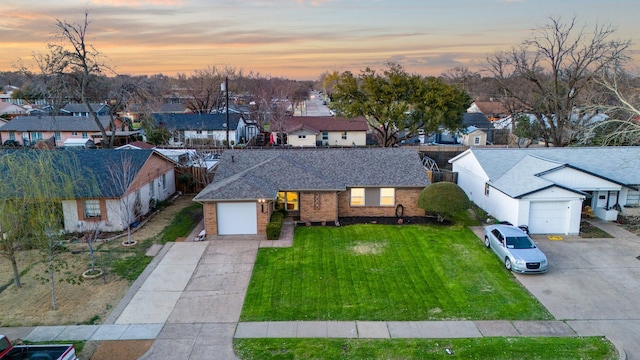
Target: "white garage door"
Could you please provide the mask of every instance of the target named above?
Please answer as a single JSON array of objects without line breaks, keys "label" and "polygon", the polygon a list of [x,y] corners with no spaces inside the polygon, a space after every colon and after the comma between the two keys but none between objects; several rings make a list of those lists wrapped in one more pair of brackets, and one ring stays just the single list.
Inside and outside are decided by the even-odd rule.
[{"label": "white garage door", "polygon": [[245,202],[241,203],[217,203],[218,235],[257,234],[257,220],[256,203],[250,202]]},{"label": "white garage door", "polygon": [[569,214],[569,202],[530,202],[529,231],[534,234],[563,234],[567,233]]}]

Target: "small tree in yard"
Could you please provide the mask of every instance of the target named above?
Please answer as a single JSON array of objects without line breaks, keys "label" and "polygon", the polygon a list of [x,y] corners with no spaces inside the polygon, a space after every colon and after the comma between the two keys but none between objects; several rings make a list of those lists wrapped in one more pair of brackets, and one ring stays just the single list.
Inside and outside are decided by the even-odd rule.
[{"label": "small tree in yard", "polygon": [[438,182],[425,187],[420,193],[418,201],[418,206],[423,209],[429,214],[436,214],[440,223],[447,219],[451,219],[457,214],[468,209],[471,203],[467,195],[457,184],[449,182]]}]

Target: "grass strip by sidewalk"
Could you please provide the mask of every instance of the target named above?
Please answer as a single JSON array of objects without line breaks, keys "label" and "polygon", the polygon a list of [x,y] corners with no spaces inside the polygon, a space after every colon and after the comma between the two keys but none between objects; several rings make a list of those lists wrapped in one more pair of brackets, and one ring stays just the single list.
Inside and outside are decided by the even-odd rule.
[{"label": "grass strip by sidewalk", "polygon": [[183,237],[188,236],[198,223],[202,217],[202,204],[194,203],[178,212],[171,223],[165,227],[163,231],[159,237],[144,240],[138,247],[127,249],[127,251],[135,252],[131,256],[123,257],[112,260],[111,266],[113,272],[122,278],[132,281],[136,280],[153,258],[145,255],[148,248],[155,242],[162,244],[170,241],[174,241],[179,237]]},{"label": "grass strip by sidewalk", "polygon": [[276,248],[260,249],[241,315],[241,321],[326,320],[357,320],[390,321],[464,319],[483,320],[544,320],[553,318],[546,309],[513,278],[468,228],[462,227],[407,225],[369,225],[338,227],[296,227],[294,248]]},{"label": "grass strip by sidewalk", "polygon": [[522,359],[520,360],[535,359],[572,360],[577,359],[611,360],[619,358],[616,349],[606,338],[596,337],[487,337],[481,338],[447,339],[279,339],[272,338],[248,339],[234,339],[234,352],[241,359],[261,360],[266,359],[349,359],[353,360],[366,359],[482,359],[503,360]]}]

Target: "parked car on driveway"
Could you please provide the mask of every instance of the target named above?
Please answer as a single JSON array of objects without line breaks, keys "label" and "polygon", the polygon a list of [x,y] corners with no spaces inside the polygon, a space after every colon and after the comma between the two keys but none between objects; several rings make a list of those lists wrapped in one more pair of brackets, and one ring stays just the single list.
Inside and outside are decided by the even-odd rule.
[{"label": "parked car on driveway", "polygon": [[543,273],[548,271],[548,264],[547,259],[543,252],[539,249],[529,236],[521,229],[517,227],[509,225],[498,224],[484,227],[484,243],[486,247],[491,249],[504,263],[506,269],[520,273]]}]

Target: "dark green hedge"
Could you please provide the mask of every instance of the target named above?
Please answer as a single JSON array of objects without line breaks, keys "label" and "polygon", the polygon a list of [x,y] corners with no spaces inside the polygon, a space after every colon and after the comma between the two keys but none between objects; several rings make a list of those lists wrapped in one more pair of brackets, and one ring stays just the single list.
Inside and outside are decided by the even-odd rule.
[{"label": "dark green hedge", "polygon": [[270,240],[278,240],[280,236],[284,215],[282,212],[274,212],[271,217],[270,221],[267,225],[266,231],[267,239]]}]

